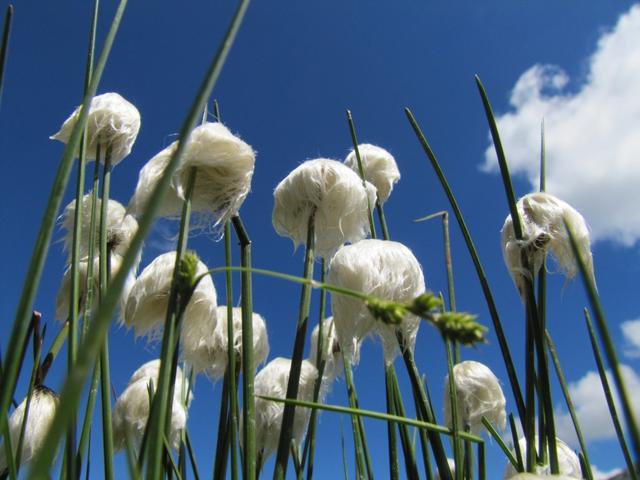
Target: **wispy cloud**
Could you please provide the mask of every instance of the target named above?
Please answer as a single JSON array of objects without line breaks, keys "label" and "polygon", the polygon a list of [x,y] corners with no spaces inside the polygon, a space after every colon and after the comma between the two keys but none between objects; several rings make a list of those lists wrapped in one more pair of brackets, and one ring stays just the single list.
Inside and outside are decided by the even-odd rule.
[{"label": "wispy cloud", "polygon": [[640,319],[624,321],[620,326],[627,343],[627,345],[624,350],[625,355],[631,358],[636,358],[640,357]]},{"label": "wispy cloud", "polygon": [[[587,62],[588,72],[583,83],[571,89],[569,76],[558,66],[536,64],[522,74],[511,92],[510,100],[513,110],[499,116],[497,120],[512,172],[525,175],[533,188],[537,188],[539,172],[540,127],[543,117],[545,123],[547,159],[548,163],[547,190],[573,205],[582,213],[590,224],[594,240],[607,239],[630,246],[640,239],[640,191],[637,187],[640,183],[640,99],[637,89],[640,84],[640,6],[636,5],[620,18],[615,26],[599,39],[596,50]],[[495,154],[491,145],[485,153],[484,171],[498,171]]]}]

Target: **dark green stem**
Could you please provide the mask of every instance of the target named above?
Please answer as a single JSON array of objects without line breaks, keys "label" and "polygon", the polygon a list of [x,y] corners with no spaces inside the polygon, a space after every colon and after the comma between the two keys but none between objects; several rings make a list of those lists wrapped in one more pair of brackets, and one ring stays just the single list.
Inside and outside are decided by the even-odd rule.
[{"label": "dark green stem", "polygon": [[1,100],[3,91],[4,81],[4,76],[7,58],[9,43],[14,8],[12,4],[8,4],[4,24],[2,43],[0,47],[0,100]]},{"label": "dark green stem", "polygon": [[[387,429],[389,457],[390,478],[394,480],[399,479],[399,471],[396,433],[395,431],[396,425],[392,422],[387,422]],[[396,415],[393,387],[393,380],[391,379],[393,364],[387,365],[385,362],[385,383],[387,414]]]}]

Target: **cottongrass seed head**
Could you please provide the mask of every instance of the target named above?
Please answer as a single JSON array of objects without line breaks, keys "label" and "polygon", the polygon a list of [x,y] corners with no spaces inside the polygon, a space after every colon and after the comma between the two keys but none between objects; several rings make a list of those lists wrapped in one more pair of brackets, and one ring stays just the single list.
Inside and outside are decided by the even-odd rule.
[{"label": "cottongrass seed head", "polygon": [[[334,323],[333,317],[329,317],[323,320],[323,326],[322,359],[325,363],[323,373],[323,388],[326,384],[327,388],[343,370],[342,354],[340,348]],[[318,344],[320,325],[316,325],[311,334],[309,357],[309,361],[318,367]]]},{"label": "cottongrass seed head", "polygon": [[[107,148],[111,147],[111,164],[115,166],[130,153],[139,131],[141,122],[140,115],[135,106],[116,93],[112,92],[96,96],[92,99],[87,120],[88,143],[87,150],[87,160],[95,160],[98,145],[100,145],[101,153],[101,162],[104,162]],[[51,139],[60,141],[66,144],[70,140],[71,133],[79,116],[81,106],[78,106],[67,120],[63,124],[59,132],[53,135]]]},{"label": "cottongrass seed head", "polygon": [[582,258],[592,279],[593,279],[593,263],[588,226],[583,216],[567,203],[547,193],[530,193],[521,198],[517,203],[517,209],[521,221],[523,237],[522,241],[516,240],[511,215],[507,217],[501,232],[501,241],[504,261],[519,291],[524,294],[523,275],[528,275],[523,268],[521,258],[521,250],[525,251],[534,274],[538,272],[542,266],[546,252],[550,250],[560,268],[569,279],[574,277],[578,270],[577,263],[573,254],[569,237],[564,224],[564,219],[575,236]]},{"label": "cottongrass seed head", "polygon": [[323,158],[303,162],[278,184],[274,192],[274,207],[272,215],[273,226],[279,235],[291,238],[295,247],[306,242],[309,216],[314,212],[315,238],[315,249],[318,256],[329,259],[344,242],[355,242],[365,237],[369,232],[368,208],[375,206],[375,187],[367,182],[365,187],[357,174],[340,162]]},{"label": "cottongrass seed head", "polygon": [[[581,479],[583,478],[579,459],[575,452],[564,442],[556,437],[556,449],[558,457],[560,474],[569,478]],[[518,473],[512,464],[508,462],[505,469],[504,480],[519,478]],[[545,477],[550,476],[550,467],[548,463],[544,465],[536,465],[536,474]],[[523,437],[519,441],[519,447],[524,459],[527,446],[527,440]],[[535,438],[536,452],[538,444],[538,437],[536,434]]]},{"label": "cottongrass seed head", "polygon": [[[425,291],[425,282],[421,266],[411,251],[405,246],[397,242],[373,239],[367,239],[341,248],[335,255],[329,265],[328,283],[389,301],[408,303]],[[339,294],[332,294],[332,309],[337,335],[346,357],[353,363],[358,362],[358,343],[373,330],[379,335],[383,345],[385,361],[390,364],[398,353],[397,331],[401,333],[405,341],[404,347],[413,351],[420,321],[419,317],[408,313],[399,325],[388,325],[376,320],[362,300]]]},{"label": "cottongrass seed head", "polygon": [[[218,379],[223,376],[227,367],[228,359],[227,355],[228,349],[227,306],[223,305],[216,308],[217,324],[213,336],[209,338],[206,344],[202,343],[200,347],[196,349],[185,343],[183,344],[184,350],[184,360],[188,363],[193,365],[196,372],[203,372],[211,378]],[[254,362],[254,370],[266,360],[270,350],[266,324],[262,316],[253,311],[252,318]],[[242,358],[242,308],[232,307],[233,327],[233,348],[237,358]],[[194,351],[187,356],[187,350]]]},{"label": "cottongrass seed head", "polygon": [[[171,285],[176,258],[176,251],[171,251],[156,257],[140,274],[133,285],[127,299],[122,321],[129,328],[133,328],[136,337],[147,336],[151,341],[156,340],[163,328],[167,311]],[[217,294],[212,279],[205,264],[198,260],[196,274],[204,276],[197,285],[183,315],[181,341],[193,345],[204,337],[212,336],[216,326],[216,310]]]},{"label": "cottongrass seed head", "polygon": [[[268,396],[286,399],[286,394],[291,364],[289,359],[278,357],[269,362],[256,376],[254,384],[256,424],[256,443],[257,449],[263,462],[277,449],[284,410],[284,403],[265,400],[257,397],[262,396]],[[301,366],[299,388],[297,400],[312,401],[314,385],[318,373],[316,367],[309,361],[303,360]],[[306,408],[296,407],[293,428],[293,440],[299,445],[306,430],[310,415],[310,409]]]},{"label": "cottongrass seed head", "polygon": [[[506,426],[506,401],[501,387],[497,378],[489,368],[483,364],[475,361],[464,361],[453,366],[454,381],[456,389],[459,427],[464,430],[468,429],[476,435],[483,429],[482,419],[484,415],[493,424],[504,430]],[[451,427],[453,423],[451,412],[449,381],[448,374],[445,378],[444,411],[445,424]]]},{"label": "cottongrass seed head", "polygon": [[[376,187],[378,200],[380,204],[384,204],[389,197],[393,189],[394,184],[398,182],[401,176],[394,157],[385,149],[375,145],[369,144],[359,144],[358,149],[361,158],[365,179],[370,182]],[[352,150],[346,158],[344,163],[354,171],[359,174],[357,158],[355,150]]]},{"label": "cottongrass seed head", "polygon": [[[155,391],[158,386],[158,379],[160,367],[160,360],[152,360],[139,368],[132,376],[125,390],[118,398],[114,407],[112,420],[114,449],[117,451],[126,448],[127,438],[133,447],[138,449],[143,437],[150,410],[149,395],[150,386]],[[168,440],[173,449],[179,449],[181,433],[186,425],[188,409],[192,399],[191,390],[178,366],[175,379],[170,432]]]},{"label": "cottongrass seed head", "polygon": [[[36,386],[33,391],[28,413],[21,455],[20,464],[25,464],[31,461],[42,446],[46,435],[54,418],[59,402],[57,395],[51,390],[43,386]],[[12,413],[8,422],[8,429],[14,456],[17,450],[26,408],[27,399],[25,398]],[[7,462],[5,449],[0,447],[0,475],[7,467]]]}]

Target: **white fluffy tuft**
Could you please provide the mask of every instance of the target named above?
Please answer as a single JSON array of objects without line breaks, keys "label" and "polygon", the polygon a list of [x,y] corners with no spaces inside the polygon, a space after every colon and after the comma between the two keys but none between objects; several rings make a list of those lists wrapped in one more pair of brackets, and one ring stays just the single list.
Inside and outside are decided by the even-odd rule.
[{"label": "white fluffy tuft", "polygon": [[[560,475],[573,479],[583,479],[579,459],[575,452],[564,442],[556,437],[556,448],[558,456]],[[504,480],[521,478],[513,465],[509,461],[505,469]],[[551,475],[549,464],[535,466],[536,474],[546,478]],[[519,441],[519,447],[524,459],[527,446],[526,438],[522,437]],[[537,452],[538,438],[536,434],[535,438],[536,450]],[[562,477],[551,477],[554,478],[564,478]]]},{"label": "white fluffy tuft", "polygon": [[[342,356],[333,319],[333,317],[329,317],[323,320],[323,345],[322,358],[325,362],[323,373],[323,391],[343,372],[343,365]],[[309,361],[317,366],[318,347],[319,327],[319,323],[312,331],[310,344]]]},{"label": "white fluffy tuft", "polygon": [[365,189],[359,176],[343,164],[337,161],[322,158],[303,162],[278,184],[274,192],[275,203],[272,215],[273,226],[278,234],[292,239],[296,247],[306,242],[309,215],[315,210],[315,247],[317,255],[324,258],[330,258],[339,247],[346,242],[355,242],[365,237],[369,232],[367,201],[372,209],[375,204],[375,187],[367,181]]},{"label": "white fluffy tuft", "polygon": [[[370,182],[376,187],[377,191],[378,201],[383,205],[389,197],[393,189],[395,183],[397,183],[401,176],[394,157],[386,150],[378,146],[367,144],[359,144],[358,148],[360,155],[364,172],[365,179]],[[345,159],[345,164],[359,174],[357,159],[354,149],[352,150]]]},{"label": "white fluffy tuft", "polygon": [[[172,251],[159,256],[150,263],[142,272],[136,280],[128,296],[124,313],[123,323],[129,328],[133,327],[136,338],[142,336],[148,336],[150,340],[155,340],[162,330],[165,321],[176,256],[176,252]],[[198,284],[185,310],[182,322],[182,340],[192,343],[203,337],[212,335],[216,325],[216,313],[215,309],[217,300],[216,291],[211,276],[206,274]],[[196,274],[201,275],[206,273],[208,269],[204,263],[198,261]]]},{"label": "white fluffy tuft", "polygon": [[[262,463],[275,451],[278,445],[284,409],[284,403],[264,400],[258,396],[268,396],[286,399],[286,394],[291,364],[291,360],[279,357],[272,360],[256,375],[254,385],[256,421],[256,441],[257,451],[261,453]],[[310,361],[303,360],[301,366],[299,389],[297,399],[307,401],[312,401],[314,385],[317,376],[317,369]],[[296,407],[293,428],[293,441],[299,444],[306,430],[310,415],[310,409],[306,408]]]},{"label": "white fluffy tuft", "polygon": [[[57,395],[46,387],[36,386],[32,396],[27,419],[21,455],[20,464],[25,464],[31,461],[43,444],[56,412],[59,402]],[[12,413],[8,422],[8,427],[14,457],[17,450],[18,443],[21,433],[27,401],[26,397]],[[0,473],[7,467],[6,455],[4,445],[0,449]]]},{"label": "white fluffy tuft", "polygon": [[[142,440],[149,414],[149,386],[153,385],[154,391],[158,386],[158,378],[160,366],[160,360],[152,360],[139,368],[132,376],[127,387],[117,400],[114,408],[112,421],[113,427],[113,442],[115,451],[125,449],[127,436],[134,448],[138,449]],[[171,427],[168,441],[173,449],[178,449],[180,443],[181,431],[186,427],[187,411],[192,399],[191,391],[183,376],[181,369],[177,367],[172,408]]]},{"label": "white fluffy tuft", "polygon": [[[458,416],[459,427],[464,430],[469,429],[473,434],[478,434],[483,427],[482,418],[484,416],[495,425],[504,431],[506,424],[506,401],[501,387],[497,378],[489,368],[483,364],[475,361],[465,361],[455,365],[453,369],[457,396]],[[444,411],[445,424],[451,427],[453,425],[451,413],[449,379],[448,374],[445,378]]]},{"label": "white fluffy tuft", "polygon": [[[373,239],[368,239],[340,248],[329,264],[328,283],[391,301],[402,302],[409,302],[425,291],[425,283],[421,266],[411,251],[405,246],[397,242]],[[376,332],[382,340],[386,363],[392,362],[398,352],[398,344],[396,334],[398,330],[403,334],[408,349],[413,351],[420,320],[416,315],[408,314],[400,326],[394,327],[376,321],[362,300],[338,294],[332,294],[332,309],[337,335],[346,357],[353,363],[358,363],[358,345],[363,338],[372,331]]]},{"label": "white fluffy tuft", "polygon": [[589,231],[585,220],[579,212],[565,202],[547,193],[530,193],[521,198],[517,203],[517,207],[521,222],[523,233],[523,238],[521,242],[516,240],[511,215],[507,217],[501,232],[501,241],[504,260],[515,283],[522,296],[524,291],[523,275],[527,275],[522,266],[521,257],[522,248],[526,251],[532,268],[535,274],[539,271],[543,264],[545,253],[550,250],[559,266],[568,278],[573,278],[577,272],[577,264],[573,255],[569,238],[562,219],[566,219],[577,241],[581,256],[593,280],[593,261],[590,246]]},{"label": "white fluffy tuft", "polygon": [[[104,158],[108,147],[111,147],[111,163],[113,167],[130,153],[139,131],[141,122],[140,115],[135,106],[116,93],[111,92],[96,96],[92,99],[87,120],[88,141],[87,160],[95,160],[96,156],[97,146],[100,145],[101,151],[101,162],[104,163]],[[58,140],[66,144],[70,137],[75,124],[79,116],[81,106],[78,106],[67,120],[63,124],[59,132],[49,138]]]}]

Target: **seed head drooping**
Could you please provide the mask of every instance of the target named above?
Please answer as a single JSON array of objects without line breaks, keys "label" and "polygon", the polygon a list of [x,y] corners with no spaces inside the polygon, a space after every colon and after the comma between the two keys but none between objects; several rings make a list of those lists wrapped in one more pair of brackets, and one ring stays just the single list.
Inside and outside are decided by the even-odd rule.
[{"label": "seed head drooping", "polygon": [[[482,420],[483,416],[504,431],[506,424],[506,401],[498,380],[491,370],[483,364],[475,361],[465,361],[455,365],[453,369],[457,400],[459,429],[468,430],[477,435],[483,427]],[[444,410],[445,424],[451,427],[453,423],[452,420],[450,398],[449,379],[448,374],[445,378]]]},{"label": "seed head drooping", "polygon": [[547,193],[531,193],[521,198],[517,203],[517,207],[523,232],[523,241],[518,241],[515,236],[511,214],[507,217],[501,232],[501,241],[504,260],[515,283],[523,296],[524,292],[523,275],[529,275],[523,269],[520,252],[524,250],[535,275],[542,267],[545,253],[550,250],[558,264],[568,278],[573,278],[577,272],[577,264],[572,251],[569,237],[562,219],[566,220],[577,241],[581,256],[593,279],[593,263],[588,228],[582,215],[565,202]]},{"label": "seed head drooping", "polygon": [[[333,317],[327,317],[323,323],[323,339],[322,358],[325,362],[323,373],[323,385],[329,386],[343,371],[342,353],[341,352],[333,319]],[[317,367],[319,324],[312,330],[309,355],[309,361]]]},{"label": "seed head drooping", "polygon": [[[278,357],[271,361],[256,375],[254,385],[256,421],[256,448],[263,462],[277,449],[284,410],[284,403],[265,400],[258,396],[268,396],[278,398],[286,398],[286,394],[291,364],[289,359]],[[299,389],[297,399],[312,402],[313,396],[314,383],[317,377],[317,369],[310,361],[303,360],[301,366]],[[299,444],[306,430],[311,411],[307,408],[296,407],[293,426],[293,442]]]},{"label": "seed head drooping", "polygon": [[[214,227],[224,222],[237,213],[249,192],[255,164],[255,154],[252,147],[230,132],[228,128],[220,123],[206,123],[195,128],[190,136],[181,161],[172,177],[171,186],[160,207],[158,215],[173,218],[179,216],[185,196],[191,168],[196,166],[197,170],[195,185],[192,197],[192,211],[201,217],[196,219],[196,227]],[[151,159],[140,172],[137,186],[129,205],[129,211],[139,217],[147,207],[151,195],[177,147],[176,141]]]},{"label": "seed head drooping", "polygon": [[[176,251],[161,254],[145,268],[136,280],[128,296],[124,313],[123,322],[129,328],[133,327],[136,337],[147,336],[154,341],[163,328],[166,316],[175,261]],[[200,338],[212,336],[216,326],[216,304],[217,300],[216,291],[210,275],[206,274],[207,268],[203,262],[197,261],[196,275],[204,275],[197,285],[183,315],[182,326],[182,336],[192,341],[189,337]]]},{"label": "seed head drooping", "polygon": [[[117,399],[112,418],[114,450],[118,451],[126,447],[127,437],[134,448],[138,449],[142,440],[149,414],[149,390],[151,386],[155,392],[158,385],[158,378],[160,366],[160,360],[153,360],[140,367],[132,376],[126,389]],[[186,424],[188,410],[192,397],[188,384],[183,377],[181,370],[178,366],[175,382],[170,431],[168,441],[172,448],[178,449],[180,442],[180,435]]]},{"label": "seed head drooping", "polygon": [[365,237],[369,232],[367,201],[372,208],[375,204],[375,187],[367,182],[365,188],[357,174],[338,161],[321,158],[302,163],[278,184],[274,192],[275,203],[272,218],[273,225],[278,235],[290,237],[296,246],[306,242],[308,221],[311,214],[315,214],[315,246],[317,255],[324,258],[330,258],[340,246],[346,242],[355,242]]},{"label": "seed head drooping", "polygon": [[[394,157],[386,150],[378,146],[367,144],[360,144],[358,147],[365,175],[365,179],[370,182],[376,187],[377,191],[378,201],[383,205],[389,197],[393,189],[395,183],[397,183],[401,176]],[[357,173],[359,173],[357,158],[354,150],[352,150],[345,159],[345,164]]]},{"label": "seed head drooping", "polygon": [[[573,479],[581,479],[583,478],[579,459],[575,452],[564,442],[556,437],[556,448],[558,456],[560,475]],[[535,465],[536,474],[546,478],[559,478],[551,475],[549,464],[541,465]],[[510,461],[505,468],[504,480],[508,480],[518,478],[518,473]],[[527,450],[527,444],[526,440],[523,436],[519,441],[520,452],[524,455]],[[535,438],[536,452],[538,444],[538,437],[536,434]]]},{"label": "seed head drooping", "polygon": [[[135,106],[116,93],[111,92],[96,96],[92,99],[87,120],[88,141],[87,152],[87,160],[95,160],[98,144],[101,148],[101,162],[104,162],[107,148],[111,147],[111,163],[113,167],[129,154],[138,134],[141,122],[139,113]],[[50,138],[67,144],[75,124],[79,116],[80,105],[64,123],[59,131]]]},{"label": "seed head drooping", "polygon": [[[30,462],[42,446],[46,435],[55,415],[59,403],[58,396],[51,390],[43,386],[36,386],[33,392],[28,413],[20,461],[21,465]],[[12,413],[8,422],[8,427],[14,457],[17,450],[26,408],[27,399],[25,398]],[[0,449],[0,474],[7,468],[7,460],[3,443]]]},{"label": "seed head drooping", "polygon": [[[341,248],[330,262],[329,268],[328,283],[393,302],[408,303],[425,291],[424,277],[420,264],[408,248],[397,242],[372,239],[367,239]],[[407,313],[398,325],[388,325],[374,319],[369,309],[362,300],[343,295],[332,294],[332,309],[337,336],[347,358],[355,364],[358,360],[358,343],[373,330],[381,337],[386,363],[392,362],[398,352],[398,344],[396,332],[400,332],[406,341],[404,347],[413,350],[420,320],[415,314]]]}]

